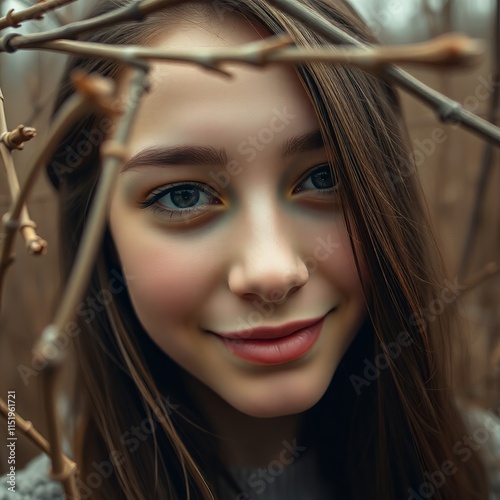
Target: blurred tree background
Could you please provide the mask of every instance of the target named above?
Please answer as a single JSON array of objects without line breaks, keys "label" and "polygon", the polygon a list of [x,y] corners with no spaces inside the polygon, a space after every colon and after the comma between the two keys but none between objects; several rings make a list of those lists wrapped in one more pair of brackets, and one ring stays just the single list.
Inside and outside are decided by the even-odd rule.
[{"label": "blurred tree background", "polygon": [[[485,265],[492,262],[500,263],[500,156],[498,147],[492,147],[491,167],[476,219],[471,219],[483,167],[486,144],[483,140],[459,127],[440,123],[433,112],[410,95],[400,92],[416,163],[441,248],[450,278],[465,284],[484,270]],[[354,0],[353,3],[369,24],[382,43],[390,44],[419,42],[450,31],[460,32],[485,40],[488,44],[489,52],[482,65],[471,70],[435,71],[410,68],[404,69],[431,87],[446,95],[481,117],[490,120],[495,77],[500,65],[496,33],[497,0],[410,0],[405,2],[394,0]],[[471,380],[467,394],[495,412],[500,413],[500,280],[497,274],[461,297],[459,303],[471,347]],[[500,109],[497,101],[495,119],[498,125]]]},{"label": "blurred tree background", "polygon": [[[411,144],[435,228],[451,280],[458,279],[461,284],[480,273],[488,262],[500,263],[500,156],[497,148],[493,148],[492,166],[477,219],[473,224],[475,237],[470,240],[471,216],[485,152],[485,141],[459,127],[440,123],[432,112],[414,98],[401,93]],[[38,233],[49,242],[49,252],[41,258],[28,256],[21,238],[17,240],[15,265],[8,272],[3,308],[0,315],[0,394],[5,398],[8,390],[16,390],[17,410],[44,434],[46,427],[41,410],[40,386],[36,376],[21,375],[23,367],[31,367],[31,349],[35,339],[50,320],[58,285],[57,198],[47,180],[42,178],[27,206],[38,225]],[[422,41],[449,31],[459,31],[486,40],[490,49],[483,65],[470,70],[435,71],[407,68],[409,72],[430,86],[455,100],[482,117],[489,119],[494,86],[495,57],[494,44],[497,0],[353,0],[353,4],[367,21],[382,43],[392,44]],[[0,53],[0,87],[3,91],[9,129],[20,123],[38,128],[38,138],[28,143],[22,153],[15,152],[15,160],[22,183],[26,167],[39,150],[55,96],[54,92],[65,61],[65,56],[28,50],[14,56]],[[500,414],[500,279],[497,274],[460,298],[460,310],[469,338],[472,356],[472,379],[466,395]],[[46,16],[42,21],[26,22],[18,32],[33,33],[83,18],[97,2],[93,0],[80,0]],[[17,467],[21,466],[39,451],[22,438],[17,446]],[[0,215],[7,211],[10,203],[4,171],[0,167]],[[5,15],[11,7],[19,10],[33,3],[26,0],[0,1],[0,15]],[[0,447],[0,473],[4,472],[6,449]],[[463,259],[466,241],[472,241],[468,259]],[[5,424],[0,421],[1,435],[5,435]]]}]

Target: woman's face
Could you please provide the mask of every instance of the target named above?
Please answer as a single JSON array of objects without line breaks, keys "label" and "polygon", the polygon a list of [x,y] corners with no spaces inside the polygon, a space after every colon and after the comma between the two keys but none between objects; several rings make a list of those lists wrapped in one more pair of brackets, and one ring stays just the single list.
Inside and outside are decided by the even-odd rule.
[{"label": "woman's face", "polygon": [[[156,64],[152,73],[152,89],[143,101],[128,145],[133,156],[119,177],[110,205],[109,223],[120,260],[128,279],[127,286],[135,312],[148,334],[167,355],[236,409],[251,416],[269,417],[293,414],[307,410],[322,397],[345,351],[364,320],[366,305],[338,200],[336,182],[330,174],[317,119],[304,90],[292,69],[278,66],[258,69],[236,64],[224,66],[233,74],[232,80],[187,64]],[[212,21],[210,33],[194,23],[179,25],[152,45],[163,48],[236,45],[258,39],[255,28],[240,20],[227,17],[222,21]]]}]

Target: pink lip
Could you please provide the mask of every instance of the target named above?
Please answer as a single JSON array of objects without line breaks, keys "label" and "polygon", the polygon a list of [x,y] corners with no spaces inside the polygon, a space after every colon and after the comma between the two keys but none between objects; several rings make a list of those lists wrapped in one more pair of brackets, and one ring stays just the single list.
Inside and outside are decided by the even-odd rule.
[{"label": "pink lip", "polygon": [[258,339],[262,340],[271,339],[275,339],[285,337],[300,330],[310,327],[320,321],[323,317],[312,319],[294,321],[278,327],[263,327],[233,332],[218,333],[214,332],[215,334],[228,339],[238,339],[242,340],[253,339]]},{"label": "pink lip", "polygon": [[[314,345],[320,335],[326,315],[319,319],[293,322],[278,328],[262,328],[244,331],[252,334],[247,338],[241,337],[241,331],[232,338],[227,334],[221,335],[215,334],[222,342],[228,351],[239,358],[251,363],[261,365],[275,365],[290,362],[298,359],[305,355]],[[265,335],[260,338],[255,335]]]}]

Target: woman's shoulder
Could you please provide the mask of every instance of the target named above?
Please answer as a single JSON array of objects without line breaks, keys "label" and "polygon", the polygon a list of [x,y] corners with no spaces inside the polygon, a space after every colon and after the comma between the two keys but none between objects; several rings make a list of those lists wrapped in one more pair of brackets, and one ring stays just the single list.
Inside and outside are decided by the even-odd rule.
[{"label": "woman's shoulder", "polygon": [[49,478],[50,462],[49,458],[45,455],[40,455],[34,459],[23,469],[4,476],[0,478],[0,500],[62,500],[64,496],[60,484],[54,481]]},{"label": "woman's shoulder", "polygon": [[462,413],[470,435],[464,436],[454,447],[454,452],[460,454],[464,461],[467,457],[467,450],[481,450],[490,480],[490,500],[500,500],[500,418],[491,411],[476,407],[469,407],[465,409],[462,406]]}]

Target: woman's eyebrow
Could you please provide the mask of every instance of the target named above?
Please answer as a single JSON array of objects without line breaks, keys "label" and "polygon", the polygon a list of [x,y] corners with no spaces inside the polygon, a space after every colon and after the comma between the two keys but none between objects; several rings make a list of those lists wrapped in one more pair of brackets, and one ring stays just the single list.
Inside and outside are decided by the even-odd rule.
[{"label": "woman's eyebrow", "polygon": [[[130,169],[144,166],[191,165],[204,165],[219,166],[223,168],[228,164],[228,156],[225,148],[219,149],[208,146],[179,145],[163,147],[159,146],[145,148],[128,160],[123,167],[122,171],[124,172]],[[289,138],[283,142],[281,149],[281,154],[283,158],[294,156],[302,153],[320,149],[325,147],[320,130],[316,130],[300,135]]]},{"label": "woman's eyebrow", "polygon": [[316,130],[304,134],[287,139],[283,144],[281,153],[284,158],[294,156],[298,154],[321,149],[324,147],[324,142],[320,130]]},{"label": "woman's eyebrow", "polygon": [[226,167],[228,160],[225,149],[218,149],[211,147],[184,145],[179,146],[157,147],[149,147],[142,150],[127,161],[123,167],[123,172],[132,168],[144,166],[188,165],[202,164],[211,165]]}]

